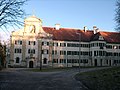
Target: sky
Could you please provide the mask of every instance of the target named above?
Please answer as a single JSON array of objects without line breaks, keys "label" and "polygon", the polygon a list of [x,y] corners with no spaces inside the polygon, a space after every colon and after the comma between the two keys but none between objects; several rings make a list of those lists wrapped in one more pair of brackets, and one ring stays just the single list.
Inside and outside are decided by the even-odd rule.
[{"label": "sky", "polygon": [[[116,24],[114,20],[115,16],[115,11],[116,5],[115,7],[116,1],[117,0],[29,0],[23,8],[28,15],[27,17],[33,15],[33,14],[42,20],[43,24],[43,26],[49,26],[54,27],[56,23],[58,23],[64,28],[76,28],[83,29],[84,26],[88,26],[86,27],[90,30],[92,30],[93,26],[97,26],[100,30],[105,31],[114,31],[115,25]],[[13,31],[12,29],[11,31]]]}]

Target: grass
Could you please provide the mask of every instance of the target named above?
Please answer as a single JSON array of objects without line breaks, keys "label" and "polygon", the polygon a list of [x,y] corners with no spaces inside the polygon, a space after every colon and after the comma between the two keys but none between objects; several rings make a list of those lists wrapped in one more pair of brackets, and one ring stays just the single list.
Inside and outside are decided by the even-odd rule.
[{"label": "grass", "polygon": [[60,67],[58,68],[44,68],[41,70],[38,68],[32,69],[28,69],[28,71],[39,72],[52,72],[59,71],[70,70],[72,68],[66,68]]},{"label": "grass", "polygon": [[[47,68],[42,68],[42,70],[41,70],[38,68],[32,68],[27,70],[27,71],[40,72],[48,72],[61,71],[73,69],[76,69],[74,68],[78,69],[79,67],[60,67],[54,68],[51,67]],[[92,66],[93,67],[89,66],[88,67],[80,67],[80,70],[82,68],[82,69],[85,68],[95,68]]]},{"label": "grass", "polygon": [[89,90],[120,90],[120,67],[115,67],[111,68],[100,70],[93,71],[81,73],[76,75],[75,77],[76,79],[81,81],[86,87],[88,87]]}]

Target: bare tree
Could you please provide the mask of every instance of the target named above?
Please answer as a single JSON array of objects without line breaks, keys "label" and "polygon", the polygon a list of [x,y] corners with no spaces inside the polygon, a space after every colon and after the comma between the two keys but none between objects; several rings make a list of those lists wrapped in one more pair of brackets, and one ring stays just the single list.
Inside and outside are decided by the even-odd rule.
[{"label": "bare tree", "polygon": [[5,59],[6,55],[5,50],[6,52],[6,46],[1,44],[0,42],[0,69],[1,71],[2,67],[5,67],[6,60]]},{"label": "bare tree", "polygon": [[115,29],[120,32],[120,0],[117,0],[116,5],[116,9],[115,20],[117,24]]},{"label": "bare tree", "polygon": [[[25,3],[25,2],[29,0],[0,0],[0,29],[2,29],[5,33],[7,29],[8,32],[7,28],[10,26],[11,27],[12,25],[13,28],[17,26],[18,27],[21,25],[23,25],[22,19],[24,19],[26,15],[26,14],[22,7]],[[5,60],[5,50],[6,52],[5,48],[2,47],[4,47],[0,42],[0,68],[2,66],[3,67],[6,61]]]},{"label": "bare tree", "polygon": [[17,27],[16,26],[18,27],[23,24],[23,22],[20,22],[22,21],[20,20],[24,18],[26,14],[22,7],[24,5],[26,1],[29,1],[27,0],[0,0],[0,28],[3,28],[1,29],[6,28],[9,26],[15,27],[13,26]]}]

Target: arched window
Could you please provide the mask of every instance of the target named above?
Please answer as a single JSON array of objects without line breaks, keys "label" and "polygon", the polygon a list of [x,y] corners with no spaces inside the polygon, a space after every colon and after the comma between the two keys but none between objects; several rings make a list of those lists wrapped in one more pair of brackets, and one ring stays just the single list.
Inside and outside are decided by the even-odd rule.
[{"label": "arched window", "polygon": [[20,58],[18,57],[16,57],[16,63],[19,63],[20,62]]}]

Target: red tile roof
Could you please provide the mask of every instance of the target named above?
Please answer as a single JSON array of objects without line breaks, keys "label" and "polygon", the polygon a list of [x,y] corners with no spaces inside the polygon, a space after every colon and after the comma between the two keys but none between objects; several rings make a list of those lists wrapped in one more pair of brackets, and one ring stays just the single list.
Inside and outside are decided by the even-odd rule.
[{"label": "red tile roof", "polygon": [[98,40],[98,39],[100,35],[104,38],[106,42],[113,43],[113,42],[116,43],[120,43],[120,33],[114,32],[100,32],[96,34],[93,33],[93,30],[88,30],[85,32],[84,30],[76,29],[65,28],[61,28],[58,30],[57,30],[53,27],[43,27],[43,29],[46,33],[53,34],[53,40],[68,41],[79,41],[79,34],[76,33],[80,33],[81,37],[80,36],[81,40],[82,41],[86,42],[93,41]]},{"label": "red tile roof", "polygon": [[100,32],[100,33],[104,38],[106,42],[113,43],[120,43],[120,33],[116,32]]}]

